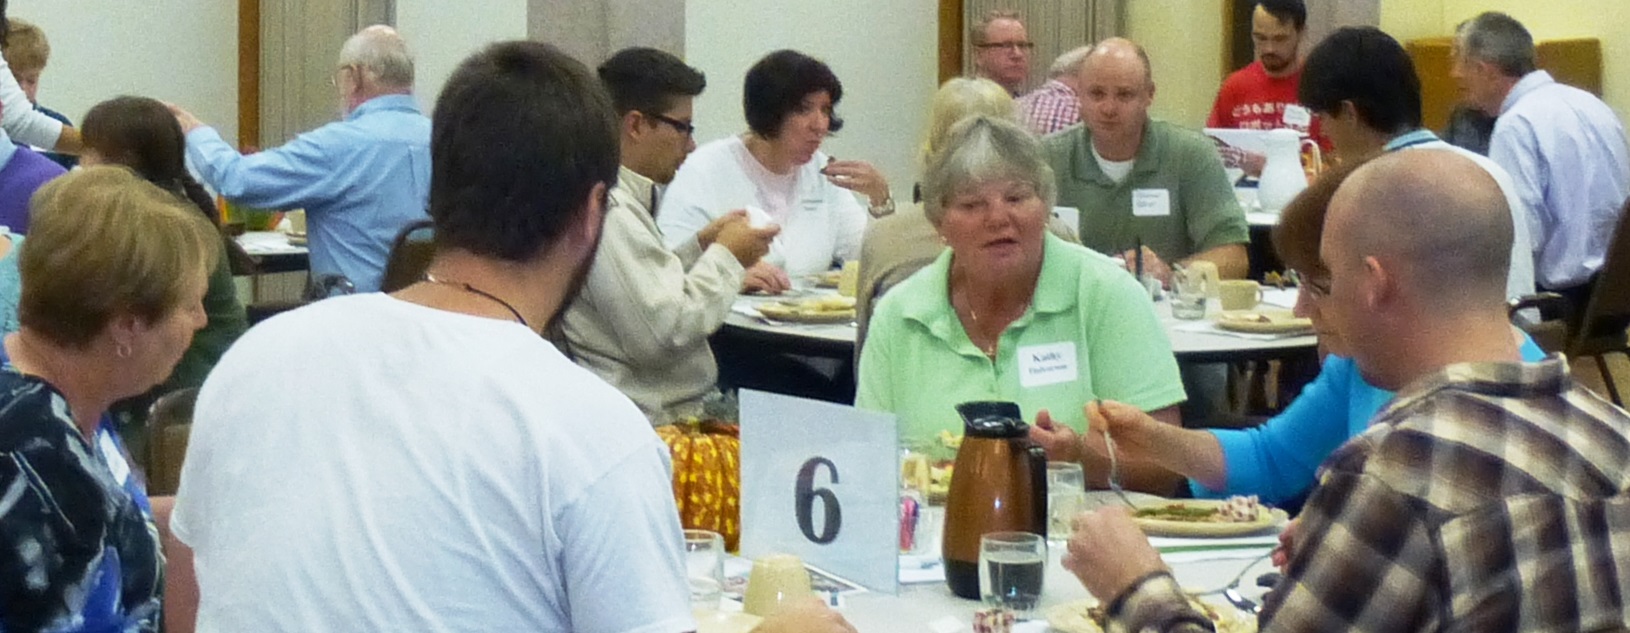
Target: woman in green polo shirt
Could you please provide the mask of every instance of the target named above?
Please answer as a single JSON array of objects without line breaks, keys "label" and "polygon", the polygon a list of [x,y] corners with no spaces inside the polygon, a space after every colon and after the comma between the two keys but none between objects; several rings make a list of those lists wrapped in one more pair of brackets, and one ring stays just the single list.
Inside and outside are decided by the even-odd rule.
[{"label": "woman in green polo shirt", "polygon": [[[1011,121],[979,116],[953,126],[944,150],[929,159],[923,182],[925,213],[948,248],[934,262],[891,290],[877,306],[859,368],[857,406],[899,415],[902,440],[908,445],[930,444],[942,431],[961,435],[961,422],[953,407],[962,401],[995,400],[1015,401],[1042,429],[1033,435],[1051,450],[1055,424],[1085,432],[1084,405],[1099,397],[1130,403],[1169,423],[1178,424],[1176,405],[1186,399],[1169,342],[1158,322],[1147,294],[1124,268],[1102,255],[1052,236],[1045,229],[1055,195],[1055,180],[1034,136]],[[1181,478],[1156,467],[1129,463],[1122,468],[1126,487],[1168,493]],[[1085,464],[1090,478],[1102,481],[1108,467],[1090,456]]]}]

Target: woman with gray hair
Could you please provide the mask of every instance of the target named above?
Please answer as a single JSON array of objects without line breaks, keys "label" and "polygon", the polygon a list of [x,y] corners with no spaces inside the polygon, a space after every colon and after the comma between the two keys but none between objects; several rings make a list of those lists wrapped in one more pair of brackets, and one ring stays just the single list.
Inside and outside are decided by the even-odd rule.
[{"label": "woman with gray hair", "polygon": [[[1146,292],[1123,268],[1105,256],[1048,234],[1045,228],[1056,193],[1054,175],[1043,158],[1038,139],[1010,119],[979,116],[960,121],[949,131],[945,150],[930,157],[923,184],[925,214],[949,249],[882,299],[871,324],[871,342],[862,350],[856,406],[897,414],[902,441],[910,447],[931,444],[942,432],[961,433],[955,404],[978,400],[1008,400],[1034,416],[1038,430],[1033,433],[1054,459],[1083,459],[1090,479],[1104,483],[1108,464],[1080,450],[1076,433],[1086,431],[1086,404],[1102,397],[1131,403],[1165,422],[1177,423],[1176,405],[1185,399],[1175,360]],[[1181,478],[1163,469],[1122,464],[1123,482],[1129,488],[1168,494]]]}]

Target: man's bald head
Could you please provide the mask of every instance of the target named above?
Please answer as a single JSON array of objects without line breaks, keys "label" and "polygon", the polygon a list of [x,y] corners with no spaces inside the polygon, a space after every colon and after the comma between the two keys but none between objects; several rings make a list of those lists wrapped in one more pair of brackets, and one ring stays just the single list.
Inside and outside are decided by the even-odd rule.
[{"label": "man's bald head", "polygon": [[372,25],[349,37],[342,47],[338,63],[343,67],[355,67],[361,70],[368,85],[384,92],[410,91],[414,82],[414,63],[405,41],[395,29],[385,25]]},{"label": "man's bald head", "polygon": [[1361,266],[1364,259],[1373,257],[1389,277],[1396,280],[1398,290],[1423,306],[1445,313],[1503,305],[1513,232],[1510,210],[1498,185],[1486,171],[1470,159],[1449,150],[1417,149],[1386,154],[1356,171],[1334,195],[1320,253],[1328,266]]},{"label": "man's bald head", "polygon": [[1087,54],[1080,67],[1080,76],[1085,77],[1100,70],[1125,68],[1127,65],[1136,64],[1142,71],[1145,82],[1152,86],[1152,66],[1146,51],[1139,45],[1127,38],[1113,37],[1104,40],[1093,46]]}]

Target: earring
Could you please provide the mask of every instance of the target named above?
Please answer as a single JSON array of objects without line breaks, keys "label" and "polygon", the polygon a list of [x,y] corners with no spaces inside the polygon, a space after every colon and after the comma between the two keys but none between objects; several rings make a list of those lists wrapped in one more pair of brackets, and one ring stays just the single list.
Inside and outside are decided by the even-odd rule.
[{"label": "earring", "polygon": [[132,353],[132,349],[128,344],[120,343],[116,345],[115,353],[117,357],[121,359],[128,359]]}]

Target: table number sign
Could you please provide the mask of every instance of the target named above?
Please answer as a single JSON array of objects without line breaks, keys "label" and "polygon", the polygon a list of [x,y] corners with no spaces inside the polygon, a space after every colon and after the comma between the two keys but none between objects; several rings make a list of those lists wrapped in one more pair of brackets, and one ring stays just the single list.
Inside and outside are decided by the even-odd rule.
[{"label": "table number sign", "polygon": [[873,591],[894,594],[898,588],[899,509],[900,497],[897,421],[893,415],[829,403],[743,389],[740,396],[742,501],[741,555],[751,559],[775,553],[795,554],[807,563],[853,581]]}]

